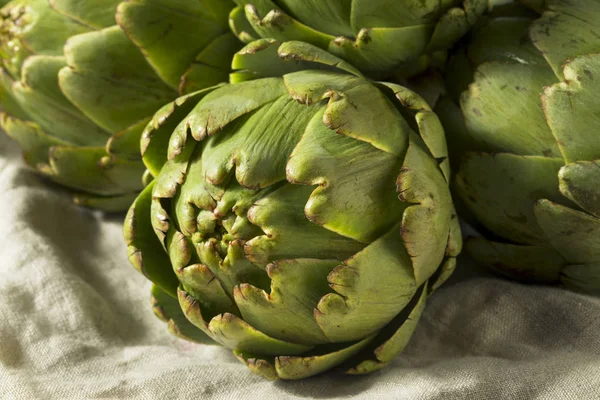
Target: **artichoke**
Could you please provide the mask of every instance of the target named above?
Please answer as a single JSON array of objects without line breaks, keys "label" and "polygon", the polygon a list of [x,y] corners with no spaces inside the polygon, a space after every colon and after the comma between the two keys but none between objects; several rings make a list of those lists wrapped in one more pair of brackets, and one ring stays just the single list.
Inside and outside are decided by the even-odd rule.
[{"label": "artichoke", "polygon": [[396,84],[371,82],[342,60],[310,44],[263,39],[252,43],[234,56],[232,82],[183,96],[159,111],[142,135],[143,160],[154,178],[129,209],[124,228],[131,263],[154,283],[153,302],[155,311],[177,335],[196,341],[218,343],[234,350],[235,355],[254,372],[271,379],[301,379],[338,366],[348,373],[362,374],[384,367],[406,346],[429,295],[451,274],[462,245],[460,231],[448,188],[449,165],[445,140],[439,119],[418,95]]},{"label": "artichoke", "polygon": [[579,291],[600,294],[600,188],[597,184],[600,178],[600,112],[600,0],[562,0],[524,1],[531,9],[517,4],[500,8],[475,30],[470,41],[451,61],[447,74],[449,93],[459,104],[446,97],[436,106],[449,137],[450,153],[459,165],[453,185],[462,209],[481,229],[483,236],[468,240],[465,247],[478,260],[512,277],[524,280],[557,283]]},{"label": "artichoke", "polygon": [[445,53],[456,41],[465,34],[487,7],[489,0],[397,0],[393,2],[386,0],[330,0],[326,1],[304,0],[234,0],[238,6],[230,14],[230,24],[232,29],[242,41],[247,43],[258,38],[274,38],[280,40],[299,40],[313,44],[349,62],[363,72],[376,77],[385,77],[392,72],[400,76],[408,76],[418,73],[431,64],[445,60]]},{"label": "artichoke", "polygon": [[235,4],[226,0],[173,1],[169,0],[99,0],[91,1],[69,0],[14,0],[0,9],[0,100],[5,113],[0,118],[3,129],[23,147],[26,162],[46,177],[73,190],[77,202],[109,211],[126,210],[143,187],[142,178],[145,169],[139,154],[139,140],[144,127],[159,108],[185,93],[212,86],[227,79],[232,55],[242,46],[228,28],[228,14]]}]

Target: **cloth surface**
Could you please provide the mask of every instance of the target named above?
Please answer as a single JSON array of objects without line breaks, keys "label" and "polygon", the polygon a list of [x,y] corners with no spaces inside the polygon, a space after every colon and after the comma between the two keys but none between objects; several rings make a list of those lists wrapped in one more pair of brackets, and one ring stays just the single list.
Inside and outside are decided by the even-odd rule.
[{"label": "cloth surface", "polygon": [[227,349],[188,343],[169,335],[165,325],[153,315],[149,301],[150,283],[129,265],[122,237],[121,216],[104,217],[99,213],[76,208],[65,194],[54,190],[24,167],[19,151],[4,135],[0,135],[0,207],[2,218],[0,226],[0,399],[334,399],[589,399],[600,398],[600,300],[554,288],[522,285],[471,271],[463,259],[452,281],[433,295],[406,351],[384,370],[364,377],[345,376],[332,373],[298,382],[270,382],[252,374]]}]

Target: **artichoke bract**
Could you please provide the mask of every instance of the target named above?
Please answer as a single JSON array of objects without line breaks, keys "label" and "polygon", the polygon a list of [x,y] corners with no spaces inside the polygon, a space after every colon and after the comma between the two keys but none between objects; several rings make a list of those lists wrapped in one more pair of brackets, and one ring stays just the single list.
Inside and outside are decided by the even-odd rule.
[{"label": "artichoke bract", "polygon": [[126,210],[143,187],[142,178],[145,168],[139,154],[139,139],[144,128],[154,113],[165,104],[186,93],[227,81],[231,57],[242,46],[228,28],[228,14],[235,4],[222,0],[173,1],[169,0],[95,1],[65,0],[15,0],[0,9],[0,101],[4,112],[1,117],[2,128],[22,145],[26,162],[38,171],[52,180],[73,190],[78,203],[110,211]]},{"label": "artichoke bract", "polygon": [[445,59],[445,53],[459,38],[463,36],[487,8],[488,0],[426,0],[422,1],[408,0],[330,0],[326,1],[304,0],[234,0],[238,6],[231,12],[230,23],[232,30],[246,43],[259,38],[274,38],[280,40],[299,40],[310,43],[328,51],[349,62],[363,72],[378,77],[385,77],[391,73],[401,76],[413,75]]},{"label": "artichoke bract", "polygon": [[449,165],[444,134],[438,118],[418,95],[395,84],[369,82],[352,65],[307,43],[258,40],[234,56],[232,82],[183,96],[157,113],[142,135],[143,161],[156,179],[140,194],[127,215],[124,229],[131,263],[153,282],[153,307],[176,334],[200,342],[215,342],[230,348],[252,371],[271,379],[301,379],[338,366],[348,373],[362,374],[384,367],[406,346],[429,295],[452,273],[462,242],[448,186]]},{"label": "artichoke bract", "polygon": [[600,176],[600,113],[600,0],[547,0],[526,2],[533,10],[517,4],[501,8],[473,32],[470,42],[451,61],[447,75],[450,95],[459,100],[459,105],[445,97],[436,108],[444,124],[454,160],[460,161],[453,186],[464,209],[479,225],[484,236],[468,240],[466,247],[475,258],[510,276],[523,280],[560,283],[570,288],[600,295],[600,188],[597,183]]}]

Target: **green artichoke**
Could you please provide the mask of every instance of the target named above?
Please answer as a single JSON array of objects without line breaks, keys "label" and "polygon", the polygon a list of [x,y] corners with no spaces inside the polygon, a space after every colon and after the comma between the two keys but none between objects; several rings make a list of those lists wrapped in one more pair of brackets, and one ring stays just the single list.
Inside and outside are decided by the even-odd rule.
[{"label": "green artichoke", "polygon": [[230,14],[230,26],[242,41],[247,43],[258,38],[274,38],[280,40],[299,40],[313,44],[349,62],[363,72],[375,77],[386,77],[392,71],[401,76],[416,74],[431,64],[445,59],[446,50],[465,34],[487,7],[488,0],[377,0],[234,0],[238,6]]},{"label": "green artichoke", "polygon": [[242,46],[228,28],[228,14],[235,4],[226,0],[175,1],[171,0],[98,0],[92,1],[70,0],[14,0],[0,9],[0,100],[5,113],[0,117],[3,129],[22,145],[27,163],[52,180],[73,190],[77,202],[109,211],[126,210],[143,187],[142,176],[145,170],[139,154],[139,140],[144,127],[159,108],[181,95],[227,80],[232,55]]},{"label": "green artichoke", "polygon": [[453,187],[465,211],[481,228],[484,237],[471,238],[465,246],[475,258],[510,276],[525,280],[560,283],[577,290],[600,295],[600,187],[597,183],[600,177],[600,53],[600,0],[560,0],[530,1],[525,3],[543,15],[517,4],[500,9],[473,32],[471,40],[452,60],[447,74],[450,97],[459,98],[459,106],[447,97],[436,106],[449,137],[450,153],[459,163]]},{"label": "green artichoke", "polygon": [[460,231],[448,187],[449,165],[445,140],[439,119],[418,95],[395,84],[371,82],[342,60],[307,43],[258,40],[240,51],[234,58],[233,82],[183,96],[157,113],[142,135],[143,160],[155,179],[139,196],[127,215],[124,229],[131,263],[155,284],[153,291],[154,308],[176,334],[200,342],[215,342],[230,348],[252,371],[271,379],[301,379],[338,366],[348,373],[362,374],[384,367],[406,346],[430,293],[450,275],[462,245]]}]

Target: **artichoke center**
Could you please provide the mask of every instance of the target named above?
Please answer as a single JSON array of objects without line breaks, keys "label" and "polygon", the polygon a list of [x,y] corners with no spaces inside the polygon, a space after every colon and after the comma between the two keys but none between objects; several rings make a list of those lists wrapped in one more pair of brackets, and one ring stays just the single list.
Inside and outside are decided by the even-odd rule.
[{"label": "artichoke center", "polygon": [[0,55],[4,69],[8,71],[15,80],[20,76],[20,69],[24,59],[32,53],[21,42],[20,38],[31,22],[32,16],[28,12],[25,6],[18,4],[5,7],[0,10]]},{"label": "artichoke center", "polygon": [[215,249],[223,259],[226,255],[228,246],[233,240],[248,240],[254,236],[249,237],[233,229],[237,221],[241,219],[232,212],[229,212],[225,215],[219,215],[207,210],[201,210],[198,215],[197,222],[197,232],[192,236],[192,240],[196,245],[208,242],[212,243]]},{"label": "artichoke center", "polygon": [[223,259],[227,256],[229,247],[233,241],[243,245],[246,241],[250,240],[257,236],[264,235],[262,229],[250,222],[247,215],[248,211],[253,203],[251,196],[243,195],[238,198],[233,198],[226,193],[220,200],[216,201],[216,207],[213,209],[200,209],[196,208],[195,228],[191,238],[193,244],[197,247],[203,247],[207,245],[214,249],[219,256]]}]

